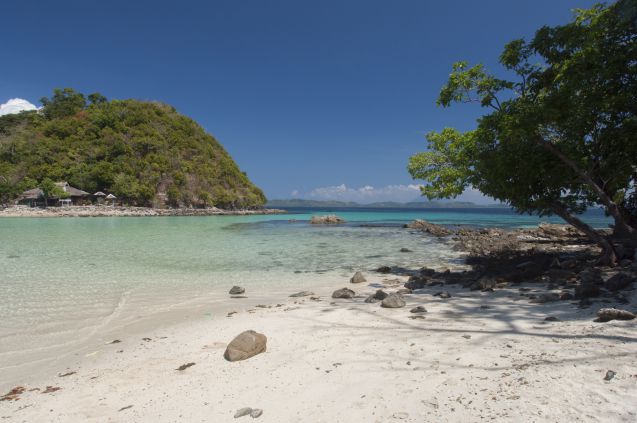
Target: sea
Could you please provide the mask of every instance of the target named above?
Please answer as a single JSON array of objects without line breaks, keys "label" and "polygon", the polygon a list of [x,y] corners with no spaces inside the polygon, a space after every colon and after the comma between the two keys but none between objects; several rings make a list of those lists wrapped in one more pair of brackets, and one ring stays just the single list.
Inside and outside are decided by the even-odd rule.
[{"label": "sea", "polygon": [[[464,268],[464,253],[454,250],[452,240],[434,238],[402,227],[409,222],[419,218],[442,225],[478,227],[530,227],[542,222],[562,223],[560,219],[521,215],[505,208],[448,209],[298,209],[277,215],[178,217],[12,218],[0,218],[0,381],[28,371],[29,366],[75,352],[95,342],[108,342],[107,334],[143,322],[176,321],[188,316],[213,315],[229,306],[228,290],[235,285],[246,288],[246,297],[264,301],[302,290],[311,290],[320,286],[345,286],[354,271],[370,272],[381,266],[398,266],[406,268]],[[348,222],[343,225],[310,225],[312,215],[337,214]],[[599,209],[583,214],[583,219],[595,227],[607,227],[610,221]]]}]

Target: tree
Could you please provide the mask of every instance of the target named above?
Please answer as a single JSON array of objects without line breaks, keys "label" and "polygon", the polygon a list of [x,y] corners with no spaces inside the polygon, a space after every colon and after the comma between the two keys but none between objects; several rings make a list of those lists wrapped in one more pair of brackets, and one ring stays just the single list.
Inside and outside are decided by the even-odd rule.
[{"label": "tree", "polygon": [[101,94],[97,92],[88,95],[88,99],[91,104],[97,105],[107,103],[107,98]]},{"label": "tree", "polygon": [[83,94],[77,92],[71,88],[66,88],[62,89],[56,88],[53,95],[50,99],[46,97],[42,97],[40,101],[43,106],[42,112],[47,119],[63,118],[74,115],[86,107],[86,100]]},{"label": "tree", "polygon": [[64,191],[63,189],[58,186],[49,178],[46,178],[41,181],[40,186],[42,193],[42,197],[44,202],[44,206],[47,207],[50,199],[55,198],[68,198],[69,194]]},{"label": "tree", "polygon": [[487,72],[481,64],[469,68],[466,62],[455,63],[448,81],[441,91],[437,104],[447,107],[456,102],[477,102],[491,111],[478,120],[476,131],[463,134],[446,131],[428,136],[431,151],[412,157],[409,167],[412,176],[432,183],[423,192],[431,198],[457,195],[460,188],[471,184],[486,194],[507,202],[520,211],[559,215],[588,234],[605,249],[604,261],[615,261],[612,245],[573,215],[593,204],[602,205],[615,221],[614,232],[636,245],[637,235],[626,216],[636,180],[637,124],[635,113],[637,109],[636,34],[635,27],[637,8],[634,1],[618,1],[612,6],[596,6],[590,10],[576,10],[574,22],[555,28],[544,27],[537,31],[532,41],[516,40],[506,45],[500,59],[504,67],[516,75],[514,80],[499,79]]}]

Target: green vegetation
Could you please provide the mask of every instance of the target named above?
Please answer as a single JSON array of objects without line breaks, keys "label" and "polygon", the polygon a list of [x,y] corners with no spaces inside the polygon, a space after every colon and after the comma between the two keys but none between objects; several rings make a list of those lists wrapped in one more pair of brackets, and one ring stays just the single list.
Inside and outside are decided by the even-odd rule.
[{"label": "green vegetation", "polygon": [[67,181],[73,186],[89,192],[103,191],[111,192],[126,203],[142,206],[198,207],[217,206],[223,208],[257,208],[265,204],[265,196],[238,167],[222,146],[191,119],[177,113],[173,107],[161,103],[132,100],[108,100],[97,92],[87,97],[68,88],[62,90],[56,89],[52,97],[42,99],[43,109],[39,112],[25,112],[0,117],[0,204],[15,198],[24,190],[37,187],[43,188],[47,181]]},{"label": "green vegetation", "polygon": [[524,213],[556,214],[587,234],[604,249],[603,262],[612,263],[617,260],[616,247],[575,216],[591,205],[601,205],[614,220],[614,237],[628,244],[637,245],[637,214],[635,209],[637,173],[637,3],[633,0],[621,0],[609,6],[599,4],[589,10],[576,10],[574,20],[565,26],[539,28],[532,41],[516,40],[506,45],[499,62],[515,76],[510,80],[497,78],[480,65],[470,67],[464,62],[456,63],[447,83],[440,92],[438,104],[447,107],[454,103],[476,102],[491,111],[478,119],[476,129],[463,133],[451,127],[427,135],[429,151],[411,156],[408,168],[413,178],[428,181],[422,192],[430,199],[455,197],[470,185]]}]

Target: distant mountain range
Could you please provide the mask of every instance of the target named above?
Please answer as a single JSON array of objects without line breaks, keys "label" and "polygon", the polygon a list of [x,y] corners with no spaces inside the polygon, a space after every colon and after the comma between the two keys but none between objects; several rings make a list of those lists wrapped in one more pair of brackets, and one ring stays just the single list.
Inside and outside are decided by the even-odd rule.
[{"label": "distant mountain range", "polygon": [[317,208],[403,208],[414,209],[437,208],[507,208],[508,206],[500,204],[479,205],[471,202],[453,201],[446,202],[430,201],[423,201],[403,203],[395,202],[379,202],[367,204],[362,204],[354,202],[332,201],[309,200],[303,199],[274,199],[267,202],[265,207],[274,208],[294,208],[298,207]]}]

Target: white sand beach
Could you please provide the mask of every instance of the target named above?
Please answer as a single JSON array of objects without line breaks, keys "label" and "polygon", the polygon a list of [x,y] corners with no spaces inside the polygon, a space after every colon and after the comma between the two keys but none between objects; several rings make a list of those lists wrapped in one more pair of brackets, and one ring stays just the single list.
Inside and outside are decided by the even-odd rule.
[{"label": "white sand beach", "polygon": [[[143,332],[131,331],[117,335],[118,343],[110,343],[114,339],[99,339],[90,351],[68,358],[47,376],[36,380],[14,380],[25,391],[14,400],[0,402],[0,419],[10,422],[210,422],[253,421],[249,415],[234,420],[235,411],[247,407],[264,410],[260,422],[478,422],[482,421],[523,422],[634,422],[637,418],[637,334],[634,321],[593,322],[596,311],[604,305],[598,301],[584,310],[570,303],[530,304],[518,289],[534,285],[513,286],[490,293],[446,287],[452,298],[433,297],[439,287],[418,290],[405,297],[408,306],[392,310],[362,301],[387,279],[378,276],[370,278],[373,284],[342,284],[358,292],[353,300],[332,300],[328,288],[316,293],[320,298],[283,298],[264,307],[243,308],[242,299],[230,299],[237,313],[228,317],[225,311]],[[244,361],[228,362],[222,357],[227,344],[239,333],[250,328],[267,336],[267,351]],[[421,304],[427,309],[423,319],[414,319],[410,309]],[[175,370],[187,362],[195,364],[182,371]],[[634,309],[635,292],[627,292]],[[604,379],[610,369],[615,375],[610,381]],[[560,320],[546,323],[546,316],[554,316]],[[388,292],[399,287],[394,282]]]}]

